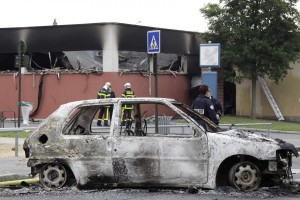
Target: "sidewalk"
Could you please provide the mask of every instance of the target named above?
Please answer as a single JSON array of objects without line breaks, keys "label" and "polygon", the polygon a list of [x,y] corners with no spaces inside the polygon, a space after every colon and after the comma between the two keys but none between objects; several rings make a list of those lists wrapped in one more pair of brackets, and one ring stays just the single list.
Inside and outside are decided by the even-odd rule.
[{"label": "sidewalk", "polygon": [[[0,165],[0,182],[18,180],[31,178],[29,175],[31,171],[30,167],[27,167],[27,158],[25,158],[25,154],[22,147],[25,139],[23,138],[18,138],[18,146],[19,150],[18,153],[18,157],[15,156],[15,151],[11,150],[11,149],[15,147],[16,143],[16,142],[15,138],[13,138],[1,137],[1,131],[0,133],[0,147],[5,147],[6,151],[8,151],[8,153],[6,153],[2,152],[0,159],[1,164]],[[23,125],[22,120],[19,127],[23,128],[32,127],[36,127],[43,121],[41,120],[34,122],[30,122],[29,125]],[[14,128],[18,125],[13,122],[14,121],[9,120],[5,120],[4,127],[5,128]]]},{"label": "sidewalk", "polygon": [[[3,137],[2,138],[0,134],[0,144],[10,144],[14,145],[15,143],[15,138]],[[23,138],[18,138],[18,141],[19,145],[23,145],[25,139]]]},{"label": "sidewalk", "polygon": [[[0,137],[0,143],[1,147],[6,146],[6,150],[8,147],[8,153],[1,152],[0,161],[1,162],[0,167],[0,182],[7,181],[22,179],[27,178],[29,177],[30,169],[27,165],[27,160],[23,151],[22,147],[24,140],[23,138],[19,138],[19,152],[18,150],[19,156],[15,158],[15,151],[12,150],[13,147],[15,147],[15,138],[12,138]],[[3,148],[0,149],[3,151]]]}]

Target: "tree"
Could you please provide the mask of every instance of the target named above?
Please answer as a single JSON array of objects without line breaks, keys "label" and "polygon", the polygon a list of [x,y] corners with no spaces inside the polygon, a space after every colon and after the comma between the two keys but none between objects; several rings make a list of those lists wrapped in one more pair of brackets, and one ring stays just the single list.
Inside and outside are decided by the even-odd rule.
[{"label": "tree", "polygon": [[207,41],[211,41],[221,43],[222,53],[222,65],[225,69],[233,66],[237,66],[240,75],[236,77],[239,80],[246,78],[252,79],[252,100],[251,117],[255,119],[256,101],[256,81],[259,76],[267,76],[277,84],[285,77],[291,68],[289,63],[294,62],[298,59],[300,51],[300,39],[299,28],[300,16],[298,10],[294,7],[299,0],[220,0],[220,4],[208,4],[199,10],[208,21],[208,32],[202,34],[201,37]]}]

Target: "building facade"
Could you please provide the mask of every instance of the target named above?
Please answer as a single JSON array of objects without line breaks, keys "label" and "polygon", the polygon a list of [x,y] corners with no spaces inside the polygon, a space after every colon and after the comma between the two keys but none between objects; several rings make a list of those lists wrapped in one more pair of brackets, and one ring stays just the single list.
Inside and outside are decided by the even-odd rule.
[{"label": "building facade", "polygon": [[[71,101],[96,98],[99,91],[107,81],[111,82],[112,88],[119,98],[126,82],[130,82],[137,96],[142,97],[154,97],[154,87],[153,65],[151,58],[147,53],[147,31],[157,29],[153,27],[149,27],[114,23],[98,23],[92,24],[36,27],[16,28],[8,28],[0,29],[0,91],[1,95],[0,102],[0,111],[18,111],[19,79],[17,59],[18,54],[17,47],[20,40],[24,41],[27,47],[25,54],[26,60],[25,65],[21,70],[21,101],[33,103],[32,118],[45,118],[62,104]],[[190,105],[191,100],[189,93],[191,76],[201,74],[199,67],[199,42],[197,38],[197,33],[165,29],[161,29],[161,52],[158,56],[158,97],[174,98]],[[8,117],[12,114],[7,113]]]}]

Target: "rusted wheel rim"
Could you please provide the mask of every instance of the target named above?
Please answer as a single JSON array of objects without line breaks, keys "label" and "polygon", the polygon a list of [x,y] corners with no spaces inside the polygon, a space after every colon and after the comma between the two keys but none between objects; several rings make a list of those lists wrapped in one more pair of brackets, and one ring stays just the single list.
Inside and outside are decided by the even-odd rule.
[{"label": "rusted wheel rim", "polygon": [[254,190],[260,185],[261,179],[260,171],[253,163],[247,162],[242,162],[244,163],[239,163],[233,166],[231,170],[230,177],[230,183],[237,188],[244,191],[250,191]]},{"label": "rusted wheel rim", "polygon": [[63,165],[57,164],[47,164],[41,169],[40,176],[40,181],[42,184],[44,186],[48,188],[60,188],[64,186],[67,182],[68,178],[68,174],[66,169]]}]

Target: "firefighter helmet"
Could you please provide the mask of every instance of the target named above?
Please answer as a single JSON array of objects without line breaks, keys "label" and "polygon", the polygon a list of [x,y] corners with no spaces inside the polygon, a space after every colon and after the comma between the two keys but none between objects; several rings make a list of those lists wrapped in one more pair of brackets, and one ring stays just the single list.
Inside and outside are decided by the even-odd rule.
[{"label": "firefighter helmet", "polygon": [[106,82],[104,86],[103,87],[103,88],[108,89],[111,87],[111,83],[110,82]]},{"label": "firefighter helmet", "polygon": [[125,83],[124,87],[127,88],[131,88],[131,84],[129,83]]},{"label": "firefighter helmet", "polygon": [[106,82],[105,84],[108,88],[111,87],[111,83],[110,82]]}]

